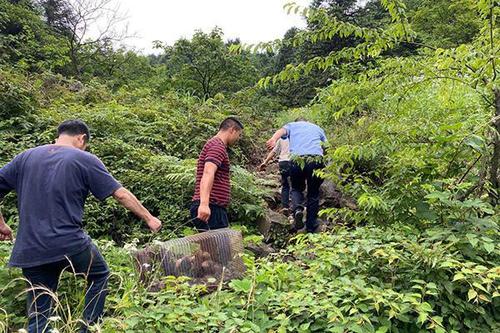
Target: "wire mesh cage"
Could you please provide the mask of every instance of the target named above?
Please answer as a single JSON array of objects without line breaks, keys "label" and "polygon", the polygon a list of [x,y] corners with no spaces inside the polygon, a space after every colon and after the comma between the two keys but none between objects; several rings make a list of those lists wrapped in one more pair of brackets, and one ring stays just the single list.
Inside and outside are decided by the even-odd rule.
[{"label": "wire mesh cage", "polygon": [[182,238],[170,240],[165,242],[149,246],[134,253],[137,268],[140,273],[140,280],[146,283],[151,282],[153,275],[160,273],[169,276],[186,276],[192,278],[196,281],[214,278],[218,281],[222,278],[226,280],[241,277],[245,271],[245,266],[241,257],[244,250],[241,231],[229,229],[217,229]]}]

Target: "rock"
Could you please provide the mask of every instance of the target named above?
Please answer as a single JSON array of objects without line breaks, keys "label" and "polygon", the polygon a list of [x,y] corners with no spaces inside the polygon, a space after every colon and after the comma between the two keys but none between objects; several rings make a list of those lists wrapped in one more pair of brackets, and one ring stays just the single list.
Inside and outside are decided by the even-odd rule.
[{"label": "rock", "polygon": [[320,206],[325,207],[333,207],[340,208],[340,200],[342,196],[341,192],[339,191],[334,183],[326,179],[320,187]]},{"label": "rock", "polygon": [[84,84],[79,81],[74,81],[70,83],[68,87],[68,90],[72,92],[78,92],[84,89]]},{"label": "rock", "polygon": [[270,254],[276,252],[274,248],[273,248],[269,245],[265,243],[257,244],[251,243],[246,246],[246,249],[250,251],[258,258],[266,257]]},{"label": "rock", "polygon": [[266,238],[269,236],[269,232],[271,225],[271,220],[267,213],[265,214],[256,221],[258,232],[265,238]]},{"label": "rock", "polygon": [[271,224],[277,224],[284,225],[288,225],[289,223],[287,216],[283,215],[283,214],[272,210],[268,210],[267,214],[266,214],[270,220]]},{"label": "rock", "polygon": [[266,239],[268,238],[273,224],[285,225],[289,224],[288,220],[286,216],[278,212],[274,211],[270,209],[267,209],[265,214],[257,222],[257,226],[259,231],[264,237]]},{"label": "rock", "polygon": [[325,180],[322,185],[320,189],[320,206],[323,208],[333,207],[336,208],[342,208],[346,207],[354,210],[358,209],[355,199],[345,196],[337,187],[333,182],[329,180]]},{"label": "rock", "polygon": [[290,222],[287,217],[281,213],[274,211],[270,209],[267,209],[263,217],[257,221],[257,225],[259,232],[263,235],[266,242],[270,239],[274,238],[275,234],[280,234],[284,229],[287,233],[290,228]]}]

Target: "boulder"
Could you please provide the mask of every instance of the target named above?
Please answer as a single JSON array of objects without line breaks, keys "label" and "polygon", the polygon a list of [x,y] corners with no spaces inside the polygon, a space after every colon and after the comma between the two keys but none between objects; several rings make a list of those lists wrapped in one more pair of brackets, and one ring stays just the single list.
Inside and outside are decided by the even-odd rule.
[{"label": "boulder", "polygon": [[246,246],[246,249],[250,251],[258,258],[266,257],[270,254],[276,252],[274,248],[273,248],[269,245],[265,243],[256,244],[252,243],[251,243]]},{"label": "boulder", "polygon": [[70,83],[68,87],[68,90],[72,92],[78,92],[83,90],[84,88],[84,86],[82,82],[78,81],[74,81]]},{"label": "boulder", "polygon": [[329,180],[325,180],[322,185],[320,189],[320,206],[323,208],[333,207],[334,208],[342,208],[346,207],[354,210],[358,209],[355,199],[344,195],[337,187],[333,182]]},{"label": "boulder", "polygon": [[280,226],[287,226],[290,224],[287,217],[281,213],[280,213],[268,208],[264,216],[260,218],[257,222],[257,226],[259,231],[264,237],[266,239],[268,238],[272,229],[276,228],[276,224]]}]

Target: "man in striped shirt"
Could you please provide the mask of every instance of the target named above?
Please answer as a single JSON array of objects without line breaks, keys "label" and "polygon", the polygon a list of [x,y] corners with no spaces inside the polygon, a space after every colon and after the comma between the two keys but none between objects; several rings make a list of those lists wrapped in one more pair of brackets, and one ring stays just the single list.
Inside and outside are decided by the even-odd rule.
[{"label": "man in striped shirt", "polygon": [[196,182],[190,213],[196,228],[201,231],[224,228],[229,226],[227,212],[227,208],[230,202],[231,196],[230,171],[230,163],[227,151],[227,147],[235,144],[238,140],[243,130],[243,126],[237,118],[233,117],[227,117],[220,125],[217,135],[208,140],[204,146],[200,154],[197,165]]}]

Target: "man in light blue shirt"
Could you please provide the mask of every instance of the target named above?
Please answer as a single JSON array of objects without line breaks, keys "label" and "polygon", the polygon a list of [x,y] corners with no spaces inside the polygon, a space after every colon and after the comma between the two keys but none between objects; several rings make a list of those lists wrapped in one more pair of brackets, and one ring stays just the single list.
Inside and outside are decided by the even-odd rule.
[{"label": "man in light blue shirt", "polygon": [[286,135],[289,137],[289,148],[292,158],[291,171],[291,182],[292,188],[291,197],[293,214],[295,222],[295,230],[303,229],[304,201],[304,192],[307,183],[307,205],[306,230],[309,232],[317,232],[319,226],[317,219],[319,208],[319,190],[323,180],[315,174],[315,171],[324,168],[323,159],[322,159],[324,152],[323,145],[327,140],[324,130],[318,126],[299,117],[296,121],[287,124],[277,131],[267,142],[267,148],[271,150],[275,146],[277,141],[281,136]]},{"label": "man in light blue shirt", "polygon": [[323,150],[322,143],[326,141],[326,136],[324,130],[315,124],[300,119],[299,117],[298,121],[292,122],[287,124],[283,127],[290,138],[290,154],[297,156],[323,156]]}]

